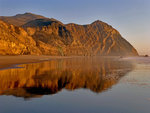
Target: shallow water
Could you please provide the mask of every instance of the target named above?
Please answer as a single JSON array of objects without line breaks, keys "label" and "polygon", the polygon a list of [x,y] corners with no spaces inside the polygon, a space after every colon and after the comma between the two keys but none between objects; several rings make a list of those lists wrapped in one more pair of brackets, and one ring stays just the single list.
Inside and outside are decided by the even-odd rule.
[{"label": "shallow water", "polygon": [[0,71],[0,113],[150,113],[150,63],[144,62],[150,58],[137,59],[123,59],[107,57],[108,58],[100,57],[76,57],[78,58],[63,59],[55,60],[39,63],[19,65],[20,68],[16,68],[3,70]]}]

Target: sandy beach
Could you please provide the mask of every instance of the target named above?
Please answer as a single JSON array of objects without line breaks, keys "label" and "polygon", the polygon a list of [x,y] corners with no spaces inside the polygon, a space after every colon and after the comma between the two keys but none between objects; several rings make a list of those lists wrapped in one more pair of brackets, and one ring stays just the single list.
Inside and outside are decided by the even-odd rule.
[{"label": "sandy beach", "polygon": [[37,56],[27,55],[24,55],[20,56],[0,56],[0,69],[6,68],[13,67],[13,65],[19,64],[32,63],[44,61],[58,59],[67,58],[71,58],[69,57],[55,56],[43,56],[45,55]]},{"label": "sandy beach", "polygon": [[[12,67],[16,65],[21,64],[32,63],[45,61],[58,59],[69,58],[78,57],[76,56],[50,56],[42,55],[38,56],[34,55],[36,56],[32,55],[20,55],[18,56],[0,56],[0,69],[2,69]],[[148,58],[142,57],[126,57],[121,60],[126,60],[130,61],[141,62],[139,61],[149,63],[150,61],[149,56]]]}]

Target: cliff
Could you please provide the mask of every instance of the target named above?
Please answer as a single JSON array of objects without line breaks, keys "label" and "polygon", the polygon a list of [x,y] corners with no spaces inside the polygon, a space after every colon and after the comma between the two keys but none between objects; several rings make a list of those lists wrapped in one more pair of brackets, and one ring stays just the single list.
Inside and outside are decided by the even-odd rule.
[{"label": "cliff", "polygon": [[[29,13],[24,13],[26,14],[22,14],[11,17],[0,17],[3,21],[0,21],[0,47],[1,45],[0,54],[6,55],[4,54],[35,54],[54,55],[58,55],[67,56],[72,55],[91,56],[95,55],[96,56],[106,55],[113,56],[134,56],[138,55],[138,54],[135,48],[127,41],[122,37],[118,31],[111,26],[103,22],[98,20],[90,24],[86,25],[79,25],[71,23],[72,24],[64,24],[56,19],[52,19],[37,15]],[[11,50],[7,51],[7,48]],[[15,18],[17,18],[16,22]]]},{"label": "cliff", "polygon": [[27,32],[22,28],[20,27],[16,27],[12,25],[7,24],[2,21],[0,21],[0,55],[20,55],[24,54],[22,55],[29,54],[41,54],[40,50],[36,47],[36,43],[33,39],[32,37],[28,36]]}]

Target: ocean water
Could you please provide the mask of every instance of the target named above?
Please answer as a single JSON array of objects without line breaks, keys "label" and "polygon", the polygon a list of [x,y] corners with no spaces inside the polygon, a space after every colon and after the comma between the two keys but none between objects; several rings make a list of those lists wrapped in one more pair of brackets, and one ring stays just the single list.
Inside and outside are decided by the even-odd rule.
[{"label": "ocean water", "polygon": [[78,58],[73,58],[54,60],[38,63],[18,65],[19,68],[16,68],[0,70],[0,113],[150,113],[150,58],[142,57],[123,58],[111,57],[76,57]]}]

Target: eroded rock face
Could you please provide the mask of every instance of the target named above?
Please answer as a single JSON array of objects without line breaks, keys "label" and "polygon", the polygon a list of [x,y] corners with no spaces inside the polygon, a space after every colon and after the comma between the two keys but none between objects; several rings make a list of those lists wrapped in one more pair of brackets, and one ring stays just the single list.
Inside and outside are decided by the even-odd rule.
[{"label": "eroded rock face", "polygon": [[22,28],[13,26],[14,25],[9,25],[5,23],[2,21],[0,21],[0,54],[3,55],[14,55],[31,54],[41,54],[41,51],[36,47],[36,43],[33,39],[33,38],[28,35],[26,31]]},{"label": "eroded rock face", "polygon": [[[129,56],[138,55],[138,54],[135,48],[120,35],[120,33],[111,26],[103,22],[99,21],[99,20],[87,25],[68,24],[64,24],[54,19],[45,18],[41,16],[36,16],[33,14],[25,14],[20,16],[26,18],[26,20],[24,20],[24,24],[22,21],[21,27],[15,27],[12,25],[9,25],[1,21],[0,20],[1,24],[0,32],[4,32],[0,34],[0,38],[1,36],[3,40],[0,43],[4,43],[0,46],[4,49],[1,49],[0,54],[5,54],[6,48],[9,47],[5,45],[11,45],[10,48],[15,47],[18,52],[14,51],[10,52],[7,52],[7,54],[37,54],[54,55],[58,55],[67,56],[72,55],[91,56],[95,55],[102,56],[100,55],[123,56]],[[6,38],[4,41],[4,37],[6,37],[10,40],[14,39],[13,44],[6,41]],[[24,53],[19,52],[22,50],[27,51],[29,52],[22,52]],[[26,47],[23,47],[18,45],[22,44]],[[30,48],[28,50],[24,50],[24,48]],[[9,19],[9,23],[11,23],[11,21],[10,17]],[[29,41],[26,43],[25,45],[25,41]],[[28,46],[32,44],[32,47]],[[16,42],[18,44],[15,46]],[[12,23],[12,24],[16,23],[14,22]],[[31,18],[32,16],[33,15],[33,18]]]},{"label": "eroded rock face", "polygon": [[85,55],[120,55],[127,56],[137,55],[137,51],[134,49],[132,45],[123,38],[122,37],[119,32],[109,25],[105,23],[98,20],[89,25],[85,25],[83,26],[74,24],[70,24],[66,25],[67,29],[69,29],[72,33],[74,38],[74,42],[72,48],[77,47],[82,47],[82,51],[83,49]]}]

